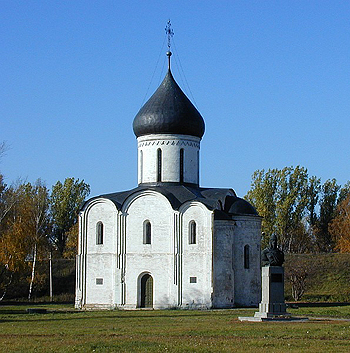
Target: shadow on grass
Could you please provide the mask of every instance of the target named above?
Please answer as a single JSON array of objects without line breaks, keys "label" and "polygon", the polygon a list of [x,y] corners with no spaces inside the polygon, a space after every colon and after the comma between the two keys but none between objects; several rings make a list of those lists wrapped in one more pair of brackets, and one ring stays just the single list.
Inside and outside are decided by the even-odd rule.
[{"label": "shadow on grass", "polygon": [[13,300],[8,300],[6,301],[1,301],[0,304],[0,308],[3,306],[33,306],[52,305],[71,305],[72,307],[74,306],[74,302],[70,301],[37,301],[39,302],[24,300],[19,301]]},{"label": "shadow on grass", "polygon": [[[50,309],[48,304],[46,307],[48,313],[33,313],[31,314],[27,313],[25,309],[8,309],[0,310],[0,315],[10,315],[10,317],[0,318],[0,322],[37,322],[62,321],[88,319],[96,320],[101,319],[129,320],[134,319],[138,319],[167,318],[171,319],[201,317],[210,316],[214,314],[222,316],[236,316],[240,314],[234,311],[246,310],[246,308],[227,310],[212,310],[202,311],[180,310],[152,311],[131,311],[117,310],[108,312],[108,311],[99,312],[97,311],[89,311],[56,309]],[[60,317],[57,315],[62,315],[64,314],[73,314],[66,317]],[[28,316],[28,320],[24,319],[23,313]],[[20,318],[11,317],[11,316],[20,315]]]},{"label": "shadow on grass", "polygon": [[349,302],[299,302],[294,302],[290,303],[287,303],[288,306],[293,307],[293,306],[298,307],[330,307],[345,306],[349,306],[350,304]]}]

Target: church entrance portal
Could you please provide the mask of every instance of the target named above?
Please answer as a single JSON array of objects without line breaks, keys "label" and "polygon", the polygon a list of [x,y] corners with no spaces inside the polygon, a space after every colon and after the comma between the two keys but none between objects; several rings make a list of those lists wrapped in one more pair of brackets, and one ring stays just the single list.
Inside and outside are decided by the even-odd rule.
[{"label": "church entrance portal", "polygon": [[152,308],[153,306],[153,279],[151,275],[147,274],[146,274],[142,276],[141,281],[141,296],[140,307],[143,308]]}]

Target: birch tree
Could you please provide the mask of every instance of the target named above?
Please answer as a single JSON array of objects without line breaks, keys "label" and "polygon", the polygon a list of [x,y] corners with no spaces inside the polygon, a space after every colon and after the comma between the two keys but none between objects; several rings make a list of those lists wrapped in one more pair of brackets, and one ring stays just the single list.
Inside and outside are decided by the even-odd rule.
[{"label": "birch tree", "polygon": [[[49,218],[49,191],[39,178],[33,185],[30,183],[20,183],[16,186],[12,186],[3,190],[2,204],[2,218],[0,244],[0,261],[2,265],[3,276],[5,270],[9,279],[8,283],[9,285],[14,274],[19,272],[31,264],[32,273],[29,282],[29,291],[28,298],[31,298],[35,277],[35,273],[38,254],[45,246],[50,225]],[[3,286],[3,297],[6,292],[4,284]],[[27,261],[30,256],[32,261]]]},{"label": "birch tree", "polygon": [[[47,241],[50,230],[49,200],[49,191],[39,178],[34,185],[27,183],[25,186],[25,209],[24,211],[27,218],[26,223],[26,230],[30,237],[30,242],[32,249],[32,268],[29,289],[28,299],[32,299],[31,298],[35,277],[36,265],[39,250],[47,249]],[[46,257],[45,252],[43,257]]]}]

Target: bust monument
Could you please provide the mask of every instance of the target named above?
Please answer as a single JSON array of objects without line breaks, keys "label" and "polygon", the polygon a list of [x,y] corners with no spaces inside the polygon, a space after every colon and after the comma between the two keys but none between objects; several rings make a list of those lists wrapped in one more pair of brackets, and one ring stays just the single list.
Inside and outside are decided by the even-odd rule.
[{"label": "bust monument", "polygon": [[[267,321],[271,320],[286,321],[294,320],[286,310],[286,305],[284,295],[284,270],[283,266],[284,258],[284,253],[277,247],[277,236],[273,234],[270,238],[269,246],[263,250],[261,254],[262,269],[262,299],[259,305],[259,311],[255,313],[254,317],[239,317],[239,320],[244,321]],[[307,321],[307,319],[296,318],[295,320],[300,320]]]},{"label": "bust monument", "polygon": [[269,246],[262,251],[261,262],[262,260],[262,266],[282,266],[284,261],[284,254],[279,248],[278,250],[277,241],[277,236],[273,233],[270,238],[269,245]]}]

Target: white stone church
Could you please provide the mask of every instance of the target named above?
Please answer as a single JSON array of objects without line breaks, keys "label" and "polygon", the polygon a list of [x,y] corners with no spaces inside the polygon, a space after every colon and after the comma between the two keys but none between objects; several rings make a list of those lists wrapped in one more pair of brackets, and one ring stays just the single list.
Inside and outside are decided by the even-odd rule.
[{"label": "white stone church", "polygon": [[161,85],[136,115],[133,125],[138,147],[138,186],[132,190],[103,195],[88,200],[82,207],[79,218],[79,246],[77,260],[75,307],[83,309],[96,308],[116,308],[125,309],[148,308],[229,308],[239,306],[257,306],[261,296],[260,248],[261,220],[254,208],[246,201],[238,197],[232,189],[209,188],[199,187],[199,149],[205,127],[203,118],[175,81],[170,70],[170,52],[168,52],[169,69]]}]

